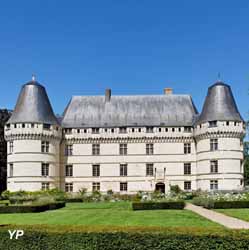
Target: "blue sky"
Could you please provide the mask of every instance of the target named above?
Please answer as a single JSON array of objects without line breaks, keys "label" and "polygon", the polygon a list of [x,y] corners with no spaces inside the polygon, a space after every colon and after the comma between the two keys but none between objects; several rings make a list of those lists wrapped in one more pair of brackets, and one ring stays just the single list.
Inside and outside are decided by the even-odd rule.
[{"label": "blue sky", "polygon": [[173,87],[174,93],[183,94],[191,94],[198,109],[200,111],[209,86],[217,80],[219,71],[223,81],[231,85],[239,108],[244,118],[248,119],[249,103],[249,14],[249,1],[214,1],[184,0],[180,1],[154,0],[103,0],[79,1],[32,0],[18,1],[8,0],[0,3],[0,107],[13,108],[22,84],[30,80],[32,73],[35,73],[39,82],[45,85],[55,112],[62,113],[72,95],[84,95],[103,94],[106,87],[112,88],[113,94],[161,94],[164,87]]}]

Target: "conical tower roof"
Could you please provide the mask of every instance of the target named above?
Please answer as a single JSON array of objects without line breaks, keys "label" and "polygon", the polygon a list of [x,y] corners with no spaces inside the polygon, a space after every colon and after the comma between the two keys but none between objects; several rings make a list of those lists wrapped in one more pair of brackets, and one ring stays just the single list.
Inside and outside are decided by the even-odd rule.
[{"label": "conical tower roof", "polygon": [[210,121],[218,121],[216,120],[225,121],[243,121],[243,119],[240,114],[237,107],[236,103],[231,90],[230,86],[224,83],[219,81],[209,87],[208,91],[202,111],[197,121],[197,125],[198,124]]},{"label": "conical tower roof", "polygon": [[59,125],[58,121],[54,114],[48,97],[45,88],[41,85],[32,77],[32,81],[29,82],[23,85],[16,104],[15,108],[11,117],[8,121],[7,124],[14,123],[42,123],[54,125]]}]

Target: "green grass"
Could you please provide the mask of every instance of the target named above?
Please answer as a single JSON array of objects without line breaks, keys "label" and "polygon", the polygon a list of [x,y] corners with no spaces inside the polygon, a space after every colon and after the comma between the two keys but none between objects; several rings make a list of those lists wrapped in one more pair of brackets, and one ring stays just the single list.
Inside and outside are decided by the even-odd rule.
[{"label": "green grass", "polygon": [[249,209],[247,208],[242,208],[240,209],[215,209],[215,211],[222,213],[226,215],[247,221],[249,221]]},{"label": "green grass", "polygon": [[37,224],[60,225],[83,225],[88,226],[92,225],[99,226],[106,226],[110,225],[115,226],[149,226],[172,227],[205,227],[222,228],[221,226],[206,219],[188,210],[160,210],[138,211],[132,211],[130,202],[117,202],[115,203],[68,203],[65,208],[39,213],[8,214],[0,214],[0,224],[23,224],[30,225]]}]

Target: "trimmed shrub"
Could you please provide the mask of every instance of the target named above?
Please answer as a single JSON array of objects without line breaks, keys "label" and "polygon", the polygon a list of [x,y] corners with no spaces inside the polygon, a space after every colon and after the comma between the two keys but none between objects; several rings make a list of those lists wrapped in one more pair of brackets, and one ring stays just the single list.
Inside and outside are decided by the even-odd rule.
[{"label": "trimmed shrub", "polygon": [[66,198],[65,202],[68,203],[76,203],[83,202],[83,199],[81,198],[75,198],[71,197],[73,198]]},{"label": "trimmed shrub", "polygon": [[182,209],[186,206],[185,205],[184,201],[169,201],[167,202],[133,202],[132,205],[132,209],[135,210],[148,210],[165,209]]},{"label": "trimmed shrub", "polygon": [[215,201],[213,205],[213,208],[216,209],[220,209],[237,208],[249,208],[249,201]]},{"label": "trimmed shrub", "polygon": [[[0,249],[9,249],[22,250],[27,249],[38,250],[42,249],[51,250],[65,250],[69,249],[78,250],[93,250],[97,249],[106,250],[146,250],[150,249],[165,250],[169,249],[174,250],[201,250],[208,249],[237,250],[248,249],[249,241],[249,233],[246,231],[225,230],[213,231],[206,229],[188,229],[178,228],[172,229],[152,227],[151,229],[138,227],[130,228],[105,227],[101,228],[87,227],[80,227],[82,228],[63,226],[54,227],[30,226],[4,226],[0,228]],[[10,240],[8,230],[13,230],[20,229],[24,230],[24,235],[17,240]]]},{"label": "trimmed shrub", "polygon": [[65,202],[58,202],[54,203],[46,204],[28,205],[24,205],[14,206],[15,205],[7,206],[1,206],[0,209],[0,214],[3,213],[30,213],[39,212],[43,212],[47,210],[51,210],[58,209],[64,207],[65,207]]}]

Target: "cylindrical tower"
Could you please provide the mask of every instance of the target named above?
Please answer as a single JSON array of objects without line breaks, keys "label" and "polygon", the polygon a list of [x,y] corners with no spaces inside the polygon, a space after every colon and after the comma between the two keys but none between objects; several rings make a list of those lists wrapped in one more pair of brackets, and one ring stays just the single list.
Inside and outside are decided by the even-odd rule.
[{"label": "cylindrical tower", "polygon": [[243,139],[245,135],[245,124],[237,108],[230,86],[221,82],[217,82],[209,88],[202,111],[195,125],[195,131],[194,135],[196,140],[197,164],[197,188],[210,191],[215,190],[238,190],[243,188]]},{"label": "cylindrical tower", "polygon": [[61,128],[57,119],[54,114],[48,97],[45,88],[36,81],[33,76],[32,81],[31,81],[24,85],[21,90],[16,106],[12,115],[5,127],[5,136],[8,146],[8,155],[7,159],[8,163],[7,177],[7,189],[11,191],[23,190],[32,191],[60,187],[60,160],[59,156],[60,154]]}]

